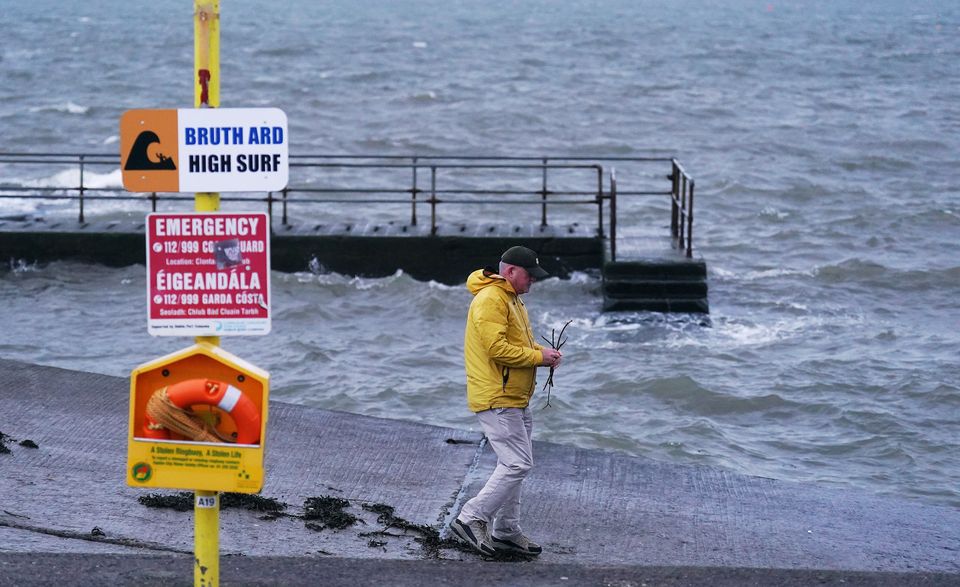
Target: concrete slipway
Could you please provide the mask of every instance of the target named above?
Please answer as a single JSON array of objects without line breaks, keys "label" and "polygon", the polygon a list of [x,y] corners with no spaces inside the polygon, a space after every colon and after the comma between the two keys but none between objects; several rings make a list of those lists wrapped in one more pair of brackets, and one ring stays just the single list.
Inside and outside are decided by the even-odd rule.
[{"label": "concrete slipway", "polygon": [[[535,561],[489,561],[446,545],[431,549],[418,531],[386,526],[363,505],[386,504],[409,523],[442,529],[463,497],[474,494],[496,462],[478,433],[355,415],[275,402],[271,404],[266,463],[267,479],[262,495],[289,504],[288,513],[301,515],[306,498],[329,495],[346,499],[360,522],[341,530],[315,530],[293,515],[270,520],[252,511],[230,508],[221,512],[222,584],[449,585],[772,585],[840,584],[851,585],[960,585],[960,510],[860,492],[744,476],[712,468],[673,465],[620,454],[537,442],[535,447],[536,469],[525,486],[525,531],[544,545],[545,553]],[[128,380],[0,359],[0,425],[8,451],[0,455],[0,584],[192,584],[192,513],[141,506],[137,498],[152,492],[125,485]],[[451,401],[459,401],[460,390],[451,390]],[[31,439],[37,449],[20,444]]]}]

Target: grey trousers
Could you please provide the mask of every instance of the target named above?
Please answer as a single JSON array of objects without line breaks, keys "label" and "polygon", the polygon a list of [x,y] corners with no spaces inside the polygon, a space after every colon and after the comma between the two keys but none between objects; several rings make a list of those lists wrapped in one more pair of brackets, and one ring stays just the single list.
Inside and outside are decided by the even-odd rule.
[{"label": "grey trousers", "polygon": [[533,466],[532,441],[532,416],[529,408],[496,408],[476,413],[490,446],[498,458],[497,466],[478,495],[465,503],[458,517],[463,521],[480,520],[487,523],[493,534],[499,538],[515,537],[522,533],[519,522],[519,512],[522,482]]}]

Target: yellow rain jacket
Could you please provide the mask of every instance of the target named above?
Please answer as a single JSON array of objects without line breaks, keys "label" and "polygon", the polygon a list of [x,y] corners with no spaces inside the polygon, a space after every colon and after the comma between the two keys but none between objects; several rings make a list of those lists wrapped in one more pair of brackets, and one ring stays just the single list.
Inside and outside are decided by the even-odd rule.
[{"label": "yellow rain jacket", "polygon": [[467,381],[467,400],[469,409],[474,412],[501,407],[525,408],[535,390],[536,368],[543,360],[542,346],[535,342],[525,306],[509,282],[503,277],[489,270],[476,270],[467,278],[467,288],[475,296],[469,308],[464,339],[464,352]]}]

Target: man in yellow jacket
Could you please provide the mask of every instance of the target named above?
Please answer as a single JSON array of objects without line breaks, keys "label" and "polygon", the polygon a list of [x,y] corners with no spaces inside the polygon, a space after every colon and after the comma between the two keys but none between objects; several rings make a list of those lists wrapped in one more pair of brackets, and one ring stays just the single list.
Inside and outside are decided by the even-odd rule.
[{"label": "man in yellow jacket", "polygon": [[488,442],[499,459],[496,468],[478,495],[465,503],[459,514],[449,525],[453,533],[483,554],[493,555],[499,552],[516,552],[537,556],[543,549],[524,535],[519,524],[519,508],[522,482],[532,467],[532,417],[529,406],[536,384],[535,370],[538,366],[559,367],[562,353],[536,343],[521,295],[528,292],[533,283],[549,275],[540,266],[536,253],[527,247],[516,246],[503,253],[497,273],[487,269],[474,271],[467,279],[467,288],[474,296],[467,316],[464,344],[468,408],[477,415]]}]

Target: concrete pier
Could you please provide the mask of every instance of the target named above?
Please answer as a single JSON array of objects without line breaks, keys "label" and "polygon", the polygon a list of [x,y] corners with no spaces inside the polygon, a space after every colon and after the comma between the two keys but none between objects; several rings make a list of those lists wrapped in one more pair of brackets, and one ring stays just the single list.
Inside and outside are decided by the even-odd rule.
[{"label": "concrete pier", "polygon": [[[668,239],[646,239],[642,251],[628,251],[627,260],[610,261],[607,240],[597,235],[595,229],[579,225],[549,226],[456,223],[438,226],[435,233],[429,226],[387,223],[343,223],[274,225],[271,240],[271,263],[274,270],[292,272],[311,270],[369,277],[389,276],[400,270],[421,281],[435,280],[449,285],[464,283],[465,276],[482,264],[494,264],[503,250],[520,243],[539,252],[541,263],[551,275],[567,279],[574,271],[592,271],[603,276],[604,311],[708,312],[706,263],[701,259],[689,259],[671,246]],[[28,263],[73,260],[119,266],[145,263],[144,221],[135,220],[85,222],[21,217],[0,219],[0,259],[22,260]]]},{"label": "concrete pier", "polygon": [[[271,263],[274,270],[288,272],[315,270],[367,277],[389,276],[400,270],[419,280],[434,280],[448,284],[462,283],[467,275],[483,263],[494,264],[505,249],[517,244],[524,244],[541,253],[541,264],[553,275],[565,278],[575,271],[600,270],[604,259],[604,241],[594,230],[578,225],[537,227],[505,224],[441,224],[433,234],[429,226],[386,223],[321,223],[281,225],[275,218],[271,240]],[[145,263],[145,242],[144,219],[83,222],[72,220],[47,220],[41,217],[0,218],[0,259],[24,259],[27,263],[73,260],[119,266]]]},{"label": "concrete pier", "polygon": [[[544,555],[533,561],[489,561],[445,543],[430,543],[423,531],[386,526],[372,506],[387,505],[408,524],[442,531],[462,500],[474,494],[495,466],[495,457],[476,432],[382,419],[272,402],[266,447],[266,483],[261,496],[288,503],[287,515],[272,520],[252,511],[226,508],[221,514],[222,583],[228,584],[420,585],[424,584],[599,585],[774,585],[960,585],[960,510],[851,490],[745,476],[713,468],[674,465],[622,454],[535,442],[535,471],[525,484],[523,515],[525,531],[544,546]],[[192,513],[143,506],[137,498],[153,492],[125,486],[125,464],[129,383],[125,379],[0,359],[0,427],[7,451],[0,450],[0,584],[190,584],[192,580]],[[311,528],[299,516],[308,497],[331,496],[347,499],[358,522],[341,530]],[[463,390],[451,390],[451,401],[458,401]]]}]

